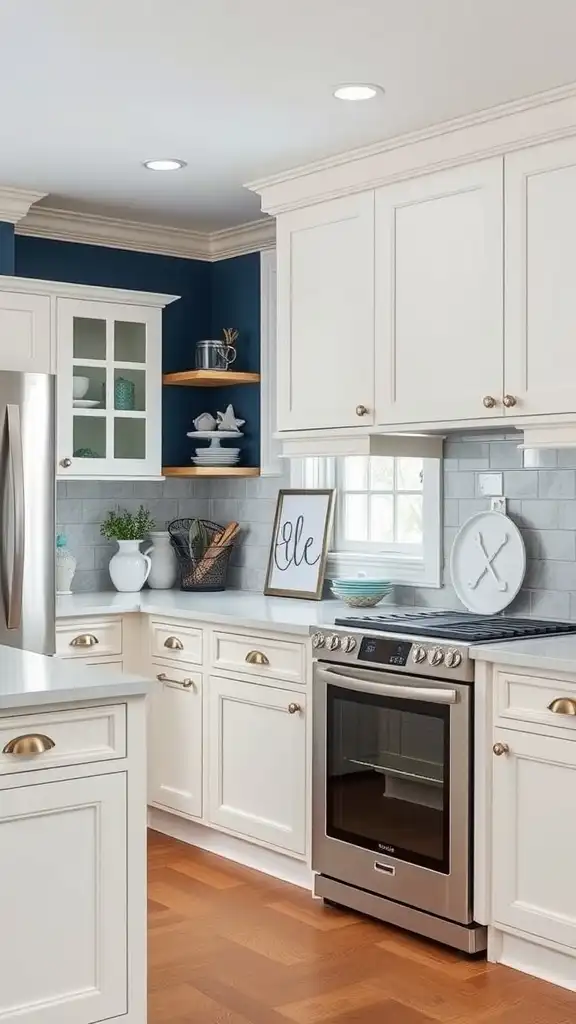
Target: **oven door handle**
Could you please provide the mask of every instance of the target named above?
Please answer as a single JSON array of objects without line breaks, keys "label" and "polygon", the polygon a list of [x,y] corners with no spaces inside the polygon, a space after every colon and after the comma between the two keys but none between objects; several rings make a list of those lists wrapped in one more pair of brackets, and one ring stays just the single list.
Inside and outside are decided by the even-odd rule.
[{"label": "oven door handle", "polygon": [[458,691],[449,687],[409,685],[400,683],[379,681],[382,677],[377,673],[357,668],[348,672],[344,669],[335,669],[316,663],[316,672],[319,678],[346,688],[374,694],[438,704],[456,704],[459,699]]}]

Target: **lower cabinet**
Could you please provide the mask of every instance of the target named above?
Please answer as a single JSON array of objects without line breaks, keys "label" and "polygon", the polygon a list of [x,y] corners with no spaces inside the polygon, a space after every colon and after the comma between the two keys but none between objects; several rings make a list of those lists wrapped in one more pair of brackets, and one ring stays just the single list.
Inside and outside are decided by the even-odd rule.
[{"label": "lower cabinet", "polygon": [[495,729],[494,742],[505,746],[504,752],[493,758],[493,924],[507,926],[572,948],[576,948],[576,888],[572,883],[576,854],[576,818],[574,813],[576,786],[576,741],[504,729]]},{"label": "lower cabinet", "polygon": [[0,795],[0,919],[3,925],[0,947],[0,1019],[7,1024],[90,1024],[127,1013],[128,992],[127,959],[126,774],[119,773],[6,789]]},{"label": "lower cabinet", "polygon": [[251,683],[232,678],[211,677],[209,681],[209,756],[209,822],[296,854],[304,855],[306,851],[306,753],[305,694],[264,684]]},{"label": "lower cabinet", "polygon": [[154,682],[149,699],[148,717],[149,768],[148,801],[160,807],[195,817],[202,816],[203,735],[202,722],[202,675],[193,669],[184,669],[153,662]]}]

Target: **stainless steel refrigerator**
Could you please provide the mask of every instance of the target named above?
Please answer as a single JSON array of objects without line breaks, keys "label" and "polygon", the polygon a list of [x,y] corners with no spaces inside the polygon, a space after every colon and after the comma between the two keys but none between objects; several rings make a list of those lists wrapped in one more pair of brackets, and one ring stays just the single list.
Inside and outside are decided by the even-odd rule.
[{"label": "stainless steel refrigerator", "polygon": [[51,375],[0,371],[0,499],[1,537],[0,560],[0,644],[45,654],[53,654],[55,647],[55,377]]}]

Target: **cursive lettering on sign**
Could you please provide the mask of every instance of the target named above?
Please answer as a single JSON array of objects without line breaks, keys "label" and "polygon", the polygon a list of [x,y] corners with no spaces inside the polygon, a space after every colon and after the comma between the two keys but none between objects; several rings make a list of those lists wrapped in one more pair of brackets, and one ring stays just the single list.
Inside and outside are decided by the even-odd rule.
[{"label": "cursive lettering on sign", "polygon": [[299,514],[294,525],[289,519],[283,523],[280,534],[276,539],[274,547],[274,562],[279,571],[285,571],[293,565],[298,567],[304,563],[309,566],[315,565],[320,559],[320,553],[314,558],[310,549],[314,546],[314,537],[309,537],[303,540],[304,522],[304,516]]}]

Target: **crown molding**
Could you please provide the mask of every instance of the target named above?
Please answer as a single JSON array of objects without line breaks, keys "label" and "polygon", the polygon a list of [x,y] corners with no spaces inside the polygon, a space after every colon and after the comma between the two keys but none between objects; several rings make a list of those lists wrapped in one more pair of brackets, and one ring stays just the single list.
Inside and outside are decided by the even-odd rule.
[{"label": "crown molding", "polygon": [[29,212],[31,205],[46,197],[46,193],[15,188],[9,187],[0,187],[0,221],[15,224],[19,222]]},{"label": "crown molding", "polygon": [[[33,209],[17,224],[17,234],[151,253],[212,262],[243,254],[273,247],[275,243],[275,222],[271,217],[211,233],[204,233],[189,229],[157,225],[68,210],[41,206]],[[0,214],[2,209],[0,188]]]},{"label": "crown molding", "polygon": [[96,301],[114,301],[124,304],[162,308],[179,299],[181,296],[162,293],[156,293],[114,288],[70,283],[6,275],[0,275],[0,293],[4,292],[28,294],[32,291],[36,294],[48,295],[60,298],[85,299]]}]

